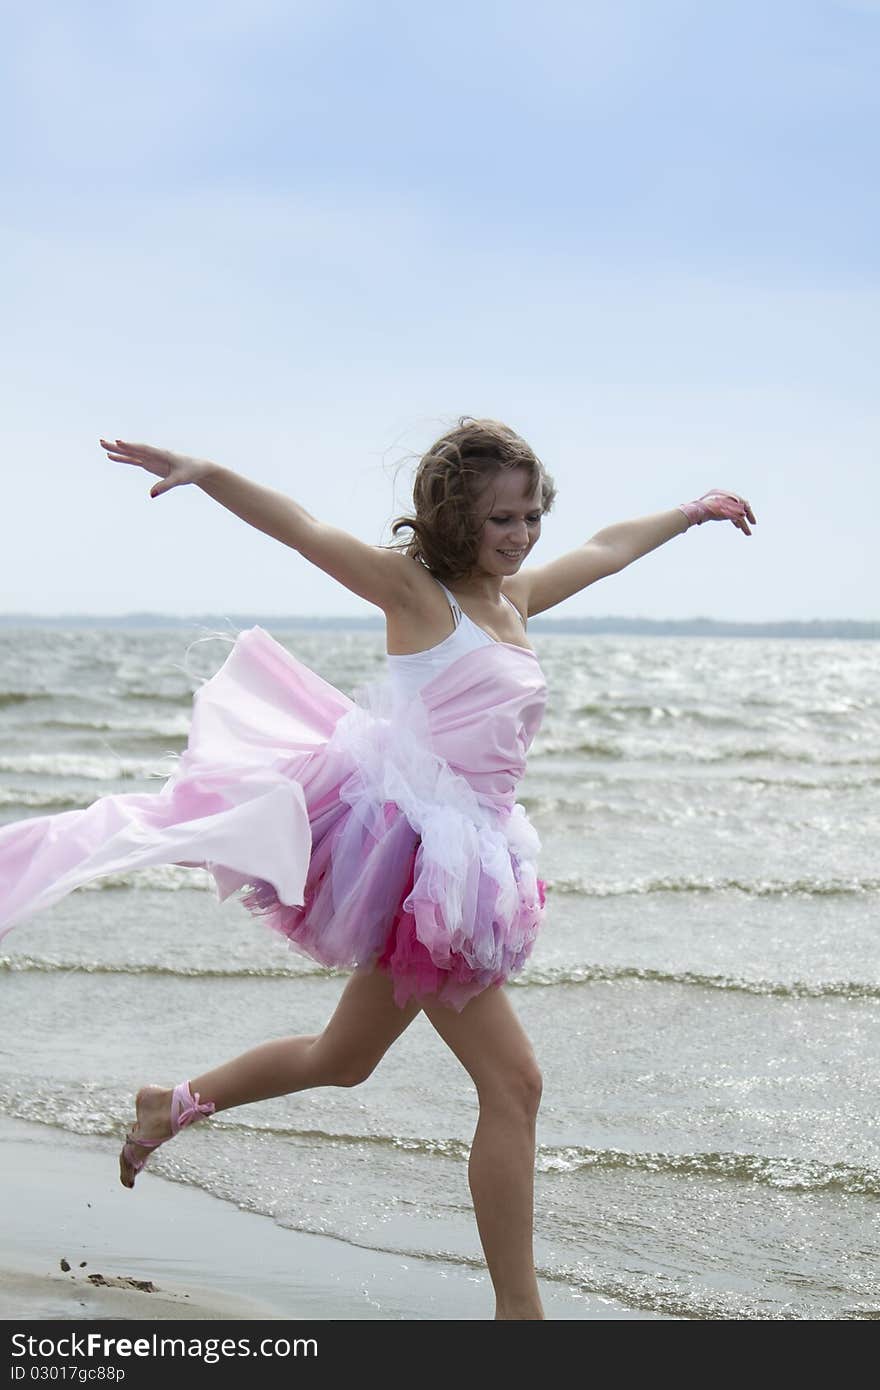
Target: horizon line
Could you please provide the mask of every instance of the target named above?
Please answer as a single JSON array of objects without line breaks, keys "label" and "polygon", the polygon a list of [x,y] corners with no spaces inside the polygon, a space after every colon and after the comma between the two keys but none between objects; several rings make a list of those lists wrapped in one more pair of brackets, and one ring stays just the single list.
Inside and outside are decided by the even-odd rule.
[{"label": "horizon line", "polygon": [[[173,626],[207,622],[220,623],[272,623],[276,625],[350,627],[357,629],[381,628],[383,621],[381,613],[361,615],[267,613],[250,610],[220,613],[204,611],[185,614],[169,613],[162,610],[137,609],[114,613],[101,613],[88,611],[43,613],[22,611],[0,612],[0,625],[67,623],[123,624],[128,621],[141,625],[150,622]],[[529,621],[542,627],[573,630],[584,630],[612,625],[655,627],[718,627],[753,630],[774,628],[801,629],[830,628],[853,629],[875,629],[874,635],[880,636],[880,619],[822,618],[797,619],[793,618],[743,619],[716,618],[703,614],[682,618],[611,614],[551,617],[541,613]]]}]

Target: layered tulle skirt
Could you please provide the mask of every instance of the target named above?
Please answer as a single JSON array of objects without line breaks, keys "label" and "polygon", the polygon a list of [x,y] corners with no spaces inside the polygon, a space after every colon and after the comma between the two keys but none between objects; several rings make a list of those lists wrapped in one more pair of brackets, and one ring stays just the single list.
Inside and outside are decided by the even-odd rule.
[{"label": "layered tulle skirt", "polygon": [[541,921],[544,893],[532,860],[539,842],[521,807],[498,808],[481,801],[466,779],[431,749],[427,715],[420,702],[394,708],[393,693],[381,682],[358,691],[359,701],[339,721],[307,778],[306,792],[312,847],[301,905],[285,905],[269,882],[254,885],[242,901],[313,958],[328,965],[383,969],[393,977],[396,1002],[431,995],[458,1009],[484,988],[499,985],[521,968],[530,953]]}]

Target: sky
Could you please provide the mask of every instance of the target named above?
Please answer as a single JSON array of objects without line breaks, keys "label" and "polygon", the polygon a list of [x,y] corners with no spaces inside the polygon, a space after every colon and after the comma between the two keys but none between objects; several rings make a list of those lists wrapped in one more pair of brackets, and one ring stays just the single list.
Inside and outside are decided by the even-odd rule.
[{"label": "sky", "polygon": [[414,460],[462,414],[503,419],[527,439],[556,481],[558,496],[532,564],[566,553],[609,523],[662,510],[721,486],[747,496],[759,519],[751,539],[727,523],[704,524],[562,604],[550,615],[761,620],[878,617],[880,206],[880,0],[594,0],[426,5],[410,0],[153,0],[147,5],[47,1],[4,9],[0,66],[2,250],[0,612],[365,615],[371,606],[192,487],[149,499],[152,476],[105,459],[98,436],[137,439],[213,460],[294,497],[313,514],[379,545],[405,505]]}]

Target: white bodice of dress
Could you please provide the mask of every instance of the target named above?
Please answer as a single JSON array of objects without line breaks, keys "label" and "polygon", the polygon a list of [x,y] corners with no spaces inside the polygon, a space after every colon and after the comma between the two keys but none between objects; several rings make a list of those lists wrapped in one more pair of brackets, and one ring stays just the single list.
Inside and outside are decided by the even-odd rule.
[{"label": "white bodice of dress", "polygon": [[[394,697],[398,700],[411,700],[420,689],[466,653],[484,646],[491,645],[497,641],[463,612],[451,592],[438,580],[448,600],[455,622],[453,632],[433,647],[416,653],[399,655],[387,654],[388,672]],[[512,601],[502,595],[514,610],[522,622],[521,616]]]}]

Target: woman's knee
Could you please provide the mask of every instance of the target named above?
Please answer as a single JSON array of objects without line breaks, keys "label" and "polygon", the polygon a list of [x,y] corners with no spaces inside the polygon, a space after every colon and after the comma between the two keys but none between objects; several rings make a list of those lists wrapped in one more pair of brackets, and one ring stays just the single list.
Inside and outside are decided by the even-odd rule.
[{"label": "woman's knee", "polygon": [[324,1083],[344,1088],[352,1088],[362,1084],[372,1075],[376,1068],[377,1062],[364,1063],[360,1058],[353,1061],[341,1063],[334,1069],[332,1082]]},{"label": "woman's knee", "polygon": [[381,1058],[365,1056],[363,1052],[350,1053],[322,1047],[322,1039],[318,1037],[312,1047],[313,1085],[322,1085],[346,1088],[352,1088],[364,1083],[372,1074]]},{"label": "woman's knee", "polygon": [[515,1065],[494,1073],[478,1082],[478,1091],[481,1104],[513,1111],[530,1118],[536,1116],[540,1106],[543,1088],[542,1074],[534,1059],[520,1061]]},{"label": "woman's knee", "polygon": [[394,1002],[392,981],[378,972],[353,975],[328,1025],[310,1047],[312,1078],[310,1084],[349,1087],[357,1086],[369,1078],[390,1047],[420,1012],[420,1005],[414,1000],[401,1008]]},{"label": "woman's knee", "polygon": [[543,1089],[543,1076],[537,1064],[533,1061],[523,1069],[518,1078],[519,1092],[524,1105],[531,1113],[536,1114],[540,1106]]}]

